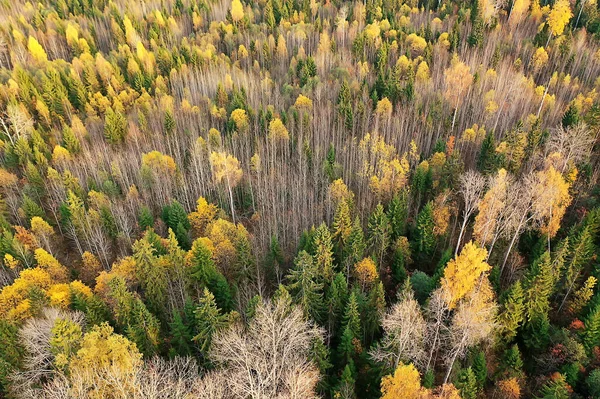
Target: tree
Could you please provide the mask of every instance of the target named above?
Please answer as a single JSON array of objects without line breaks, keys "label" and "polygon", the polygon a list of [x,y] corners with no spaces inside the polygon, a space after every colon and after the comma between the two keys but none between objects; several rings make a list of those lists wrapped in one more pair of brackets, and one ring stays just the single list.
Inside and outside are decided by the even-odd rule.
[{"label": "tree", "polygon": [[326,297],[326,301],[328,313],[328,330],[330,334],[338,330],[348,297],[348,284],[345,276],[341,273],[337,273],[328,289]]},{"label": "tree", "polygon": [[413,243],[413,252],[420,255],[422,258],[426,259],[432,255],[434,250],[436,241],[435,239],[434,230],[435,224],[433,218],[433,204],[430,200],[419,213],[417,217],[417,222],[415,232],[415,237]]},{"label": "tree", "polygon": [[244,17],[244,13],[243,6],[240,0],[232,0],[231,10],[231,16],[234,23],[237,24]]},{"label": "tree", "polygon": [[214,295],[205,287],[202,295],[199,300],[199,304],[194,311],[195,319],[195,330],[197,333],[193,338],[199,348],[201,354],[206,358],[210,350],[213,337],[222,330],[228,326],[229,320],[227,315],[223,315],[217,306]]},{"label": "tree", "polygon": [[323,278],[325,282],[330,282],[334,275],[333,252],[333,247],[331,234],[326,224],[322,223],[316,230],[313,239],[313,243],[315,251],[314,254],[314,261],[318,275]]},{"label": "tree", "polygon": [[201,289],[205,287],[209,289],[214,296],[218,307],[226,311],[232,308],[232,299],[231,290],[225,278],[217,269],[212,258],[212,252],[206,245],[205,240],[201,238],[194,241],[191,251],[188,254],[190,265],[190,274],[199,284]]},{"label": "tree", "polygon": [[111,107],[108,107],[105,115],[104,134],[106,139],[110,144],[115,145],[122,143],[124,141],[128,131],[127,123],[127,119],[121,112],[113,110]]},{"label": "tree", "polygon": [[315,321],[320,322],[324,308],[323,299],[323,285],[320,281],[320,272],[317,268],[312,256],[305,251],[301,251],[294,261],[295,267],[288,276],[289,285],[288,283],[289,290],[296,302],[300,304],[306,315],[311,317]]},{"label": "tree", "polygon": [[461,184],[460,189],[460,194],[462,195],[464,203],[463,214],[463,218],[457,244],[455,251],[455,256],[457,255],[459,250],[466,225],[473,213],[478,207],[481,202],[481,198],[483,194],[485,186],[485,179],[478,173],[474,171],[468,171],[460,177]]},{"label": "tree", "polygon": [[378,278],[377,267],[374,261],[370,258],[366,258],[355,264],[354,269],[354,273],[359,283],[362,290],[365,291],[369,290]]},{"label": "tree", "polygon": [[498,319],[499,324],[502,329],[502,332],[506,341],[509,342],[516,337],[518,328],[520,327],[525,319],[526,313],[526,306],[523,288],[522,287],[520,279],[512,285],[503,305],[503,309],[500,313]]},{"label": "tree", "polygon": [[596,346],[600,346],[600,304],[596,304],[584,321],[585,327],[583,334],[583,342],[587,349],[590,350]]},{"label": "tree", "polygon": [[238,159],[230,155],[223,152],[212,152],[210,156],[210,161],[214,179],[218,183],[225,181],[228,189],[230,201],[230,208],[232,215],[233,222],[235,223],[235,213],[232,190],[237,186],[243,176],[243,172],[240,166]]},{"label": "tree", "polygon": [[366,245],[364,237],[364,234],[360,220],[357,215],[354,221],[350,234],[348,238],[346,253],[346,277],[349,278],[350,274],[350,266],[353,265],[363,259],[364,253],[366,249]]},{"label": "tree", "polygon": [[489,338],[495,329],[496,305],[494,298],[494,293],[487,278],[483,278],[478,288],[472,290],[464,300],[460,302],[453,316],[449,331],[450,348],[447,359],[448,368],[445,377],[445,381],[447,382],[451,374],[454,363],[458,358],[462,358],[465,354],[467,349]]},{"label": "tree", "polygon": [[341,200],[338,205],[335,213],[333,225],[333,238],[335,239],[340,257],[337,259],[343,259],[345,256],[346,247],[349,238],[352,233],[352,223],[350,215],[350,209],[347,201]]},{"label": "tree", "polygon": [[570,6],[569,0],[557,0],[554,4],[547,18],[547,23],[550,29],[550,36],[548,40],[553,36],[558,36],[562,35],[565,27],[573,16]]},{"label": "tree", "polygon": [[461,394],[461,398],[466,399],[475,399],[477,396],[477,390],[478,390],[476,377],[471,367],[467,367],[469,368],[464,369],[459,373],[458,380],[456,386],[459,390]]},{"label": "tree", "polygon": [[425,397],[425,389],[421,387],[420,378],[419,373],[412,364],[405,365],[403,364],[399,364],[392,375],[384,376],[381,383],[382,399],[394,399],[398,398],[415,399],[420,399]]},{"label": "tree", "polygon": [[391,368],[402,367],[402,362],[411,362],[417,365],[423,365],[426,356],[425,349],[426,322],[421,312],[419,303],[415,300],[411,289],[408,284],[399,295],[399,299],[386,314],[382,321],[384,336],[380,344],[370,352],[371,357]]},{"label": "tree", "polygon": [[465,64],[455,55],[452,59],[450,67],[444,71],[444,75],[446,90],[444,94],[447,99],[452,105],[454,109],[452,124],[452,131],[454,128],[458,108],[473,81],[473,76],[470,72],[470,67]]},{"label": "tree", "polygon": [[316,398],[315,388],[319,378],[318,371],[313,363],[309,359],[314,340],[322,340],[322,331],[306,321],[301,310],[295,306],[291,308],[283,300],[259,304],[256,310],[256,314],[246,329],[239,325],[234,325],[213,339],[210,357],[217,365],[226,366],[225,372],[228,377],[224,383],[231,392],[233,397],[256,397],[273,398],[282,395],[289,395],[293,397]]},{"label": "tree", "polygon": [[459,256],[449,262],[444,271],[444,276],[441,281],[441,285],[444,290],[449,308],[453,309],[463,297],[473,290],[478,283],[482,274],[490,270],[491,266],[485,262],[487,256],[487,252],[484,248],[479,248],[470,241],[463,248]]},{"label": "tree", "polygon": [[377,206],[369,218],[368,228],[370,236],[369,243],[370,247],[377,256],[379,267],[382,266],[385,253],[389,245],[390,237],[390,226],[389,221],[380,202]]},{"label": "tree", "polygon": [[391,228],[391,239],[395,240],[397,239],[405,234],[408,211],[408,207],[409,193],[406,191],[401,191],[400,193],[395,195],[390,202],[387,213]]},{"label": "tree", "polygon": [[541,399],[568,399],[570,396],[570,388],[567,383],[564,376],[559,373],[554,373],[542,388],[536,398]]},{"label": "tree", "polygon": [[70,381],[77,381],[78,385],[92,397],[116,398],[117,392],[122,392],[126,395],[134,395],[134,375],[142,364],[141,355],[134,344],[124,337],[114,333],[112,328],[107,323],[94,327],[83,336],[80,348],[75,356],[69,363]]},{"label": "tree", "polygon": [[36,39],[29,35],[27,45],[28,49],[31,55],[37,63],[42,64],[48,61],[47,55],[44,49]]}]

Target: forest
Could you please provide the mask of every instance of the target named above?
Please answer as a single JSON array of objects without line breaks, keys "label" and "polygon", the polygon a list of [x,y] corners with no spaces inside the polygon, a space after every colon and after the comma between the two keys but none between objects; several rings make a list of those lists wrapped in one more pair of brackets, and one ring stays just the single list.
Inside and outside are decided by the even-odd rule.
[{"label": "forest", "polygon": [[600,2],[591,0],[0,0],[0,399],[360,399],[600,399],[600,37]]}]

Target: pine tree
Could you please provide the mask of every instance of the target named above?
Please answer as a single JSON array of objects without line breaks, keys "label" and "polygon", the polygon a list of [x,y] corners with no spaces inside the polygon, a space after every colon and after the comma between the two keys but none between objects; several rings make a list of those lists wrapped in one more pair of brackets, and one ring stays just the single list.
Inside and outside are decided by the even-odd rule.
[{"label": "pine tree", "polygon": [[111,107],[108,107],[105,114],[105,118],[104,133],[105,137],[110,144],[115,145],[122,143],[124,141],[127,134],[127,120],[125,116],[121,113],[112,109]]},{"label": "pine tree", "polygon": [[325,282],[330,282],[334,275],[333,252],[333,247],[331,234],[326,224],[322,223],[316,230],[313,240],[315,248],[314,261],[318,272]]},{"label": "pine tree", "polygon": [[[228,325],[228,317],[222,314],[216,303],[215,298],[212,293],[205,288],[202,295],[199,300],[199,303],[194,312],[195,316],[195,329],[197,334],[193,339],[197,344],[202,355],[206,358],[210,349],[213,337],[215,334]],[[208,360],[204,359],[206,363]]]},{"label": "pine tree", "polygon": [[192,340],[192,335],[189,326],[185,323],[183,318],[179,311],[175,311],[173,317],[173,321],[169,324],[170,330],[171,339],[170,343],[172,348],[177,355],[182,356],[187,356],[191,354],[191,348],[190,344]]},{"label": "pine tree", "polygon": [[218,306],[225,311],[229,311],[232,307],[233,303],[231,290],[224,276],[217,270],[212,258],[211,252],[206,246],[202,239],[198,239],[193,243],[191,251],[191,263],[190,274],[193,279],[199,283],[201,287],[207,287],[214,296]]},{"label": "pine tree", "polygon": [[373,340],[379,328],[381,321],[386,309],[385,294],[383,284],[380,280],[378,283],[373,286],[369,293],[368,300],[364,317],[365,323],[364,321],[365,335],[370,343]]},{"label": "pine tree", "polygon": [[343,327],[349,329],[353,337],[360,339],[361,335],[361,322],[358,299],[355,291],[352,291],[350,294],[344,315],[343,320]]},{"label": "pine tree", "polygon": [[433,202],[428,202],[426,206],[420,211],[417,217],[417,222],[415,230],[413,245],[413,253],[417,254],[418,257],[422,259],[428,259],[433,253],[436,241],[435,239],[434,230],[435,224],[433,218]]},{"label": "pine tree", "polygon": [[353,124],[353,119],[352,100],[351,96],[350,87],[345,79],[342,83],[338,97],[338,111],[343,122],[347,130],[352,130]]},{"label": "pine tree", "polygon": [[503,357],[500,368],[502,374],[504,378],[523,378],[523,362],[522,358],[521,353],[517,344],[516,343],[504,352]]},{"label": "pine tree", "polygon": [[163,266],[159,264],[157,259],[154,254],[154,249],[148,241],[143,239],[138,241],[132,246],[136,269],[136,274],[140,281],[145,294],[145,298],[152,313],[160,317],[164,317],[166,310],[165,306],[167,299],[167,276]]},{"label": "pine tree", "polygon": [[385,214],[383,206],[379,203],[369,218],[368,226],[369,236],[369,245],[374,254],[377,256],[378,264],[380,268],[382,267],[385,254],[390,242],[390,224],[386,214]]},{"label": "pine tree", "polygon": [[330,334],[332,334],[338,331],[343,313],[345,308],[348,297],[348,286],[346,278],[342,273],[337,273],[328,289],[326,300],[327,301],[328,315],[328,326]]},{"label": "pine tree", "polygon": [[469,368],[464,369],[459,373],[457,381],[455,385],[460,391],[461,398],[466,399],[476,399],[478,389],[476,376],[471,367],[467,367]]},{"label": "pine tree", "polygon": [[356,379],[355,375],[356,373],[354,364],[350,359],[350,362],[345,366],[341,376],[340,381],[336,390],[334,397],[338,397],[342,399],[352,399],[356,398],[355,387]]},{"label": "pine tree", "polygon": [[264,10],[264,20],[267,25],[270,29],[274,29],[276,25],[276,22],[273,10],[273,5],[271,0],[270,0],[266,2]]},{"label": "pine tree", "polygon": [[333,229],[333,237],[336,244],[338,259],[343,259],[345,254],[344,253],[350,236],[352,232],[352,222],[350,216],[350,209],[347,200],[341,200],[339,203],[334,216]]},{"label": "pine tree", "polygon": [[146,206],[142,206],[140,209],[138,219],[138,224],[140,228],[141,231],[144,231],[150,228],[153,228],[154,224],[154,218],[150,209]]},{"label": "pine tree", "polygon": [[489,132],[486,136],[482,143],[479,155],[477,161],[477,169],[484,174],[488,175],[493,174],[497,170],[498,166],[498,162],[497,158],[495,141],[494,137],[493,132]]},{"label": "pine tree", "polygon": [[539,394],[535,397],[538,399],[567,399],[571,396],[569,391],[569,387],[563,375],[559,373],[555,373],[549,380],[542,388]]},{"label": "pine tree", "polygon": [[402,191],[393,197],[388,207],[388,212],[387,212],[391,227],[391,239],[396,240],[405,234],[406,230],[406,222],[408,214],[408,191]]},{"label": "pine tree", "polygon": [[574,104],[571,104],[565,112],[562,118],[562,126],[566,128],[577,125],[579,121],[579,112],[577,108]]},{"label": "pine tree", "polygon": [[484,388],[486,384],[488,375],[487,364],[484,352],[480,350],[476,352],[476,353],[473,359],[472,369],[476,379],[477,385],[480,390]]},{"label": "pine tree", "polygon": [[595,346],[600,346],[600,302],[598,302],[586,318],[584,322],[585,328],[583,332],[583,342],[587,349],[591,351]]},{"label": "pine tree", "polygon": [[525,319],[525,311],[526,305],[524,301],[524,294],[520,280],[518,280],[510,289],[503,305],[503,309],[498,318],[506,341],[509,342],[516,337],[518,328],[520,327]]},{"label": "pine tree", "polygon": [[297,256],[295,260],[295,268],[289,273],[288,278],[289,283],[288,286],[290,292],[295,301],[301,305],[306,315],[310,317],[317,322],[321,322],[322,314],[324,309],[323,294],[323,284],[319,282],[320,278],[320,274],[314,261],[312,256],[305,251],[301,251]]},{"label": "pine tree", "polygon": [[346,276],[349,277],[349,269],[351,265],[353,265],[363,259],[366,248],[366,242],[365,244],[364,234],[360,220],[358,216],[356,216],[348,239],[346,253]]}]

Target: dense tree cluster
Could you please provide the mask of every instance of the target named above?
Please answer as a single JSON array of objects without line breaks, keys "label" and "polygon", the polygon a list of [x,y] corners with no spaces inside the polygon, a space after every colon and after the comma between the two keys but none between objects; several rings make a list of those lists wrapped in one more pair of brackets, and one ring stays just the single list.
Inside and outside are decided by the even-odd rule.
[{"label": "dense tree cluster", "polygon": [[333,1],[299,0],[96,0],[0,1],[0,398],[407,398],[411,399],[540,398],[600,398],[600,268],[596,254],[600,243],[600,9],[597,1],[401,0]]}]

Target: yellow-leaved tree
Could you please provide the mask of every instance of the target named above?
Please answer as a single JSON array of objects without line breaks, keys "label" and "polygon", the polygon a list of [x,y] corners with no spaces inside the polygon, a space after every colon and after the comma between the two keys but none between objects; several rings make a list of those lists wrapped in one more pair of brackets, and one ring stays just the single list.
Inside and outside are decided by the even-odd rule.
[{"label": "yellow-leaved tree", "polygon": [[142,356],[135,344],[124,337],[113,332],[113,328],[106,323],[94,326],[82,339],[80,348],[69,364],[70,379],[73,387],[81,390],[89,399],[128,397],[133,397],[135,390],[135,374],[143,365]]},{"label": "yellow-leaved tree", "polygon": [[229,194],[230,202],[230,208],[232,215],[233,222],[235,223],[235,213],[232,190],[237,186],[243,176],[243,172],[240,166],[239,160],[235,157],[224,152],[212,152],[210,156],[210,161],[214,179],[217,183],[226,182]]},{"label": "yellow-leaved tree", "polygon": [[231,16],[234,23],[237,24],[239,21],[243,19],[244,15],[243,5],[242,4],[240,0],[234,0],[232,1],[231,10]]},{"label": "yellow-leaved tree", "polygon": [[452,59],[450,67],[444,71],[444,75],[446,90],[444,94],[446,98],[454,108],[454,112],[452,122],[452,131],[456,121],[457,111],[460,104],[469,88],[473,82],[473,76],[470,71],[470,67],[460,60],[456,54]]},{"label": "yellow-leaved tree", "polygon": [[453,309],[460,300],[474,288],[482,274],[490,270],[491,266],[485,262],[487,256],[487,252],[484,248],[480,248],[472,242],[468,242],[463,248],[459,256],[449,262],[444,271],[444,275],[441,281],[441,284],[449,309]]},{"label": "yellow-leaved tree", "polygon": [[381,385],[382,399],[419,399],[427,397],[427,390],[421,386],[419,373],[412,364],[404,365],[405,364],[400,364],[393,373],[382,378]]},{"label": "yellow-leaved tree", "polygon": [[533,190],[534,195],[533,210],[540,225],[540,230],[542,234],[546,234],[550,238],[554,237],[560,227],[560,222],[572,200],[569,190],[571,184],[565,180],[561,173],[556,170],[553,166],[549,166],[547,169],[537,172]]},{"label": "yellow-leaved tree", "polygon": [[36,62],[42,64],[48,61],[47,55],[44,49],[35,37],[29,36],[27,45],[29,52]]},{"label": "yellow-leaved tree", "polygon": [[552,36],[558,36],[562,35],[566,26],[570,20],[573,16],[570,5],[569,0],[557,0],[548,15],[547,19],[547,23],[549,27],[550,31],[549,41]]}]

